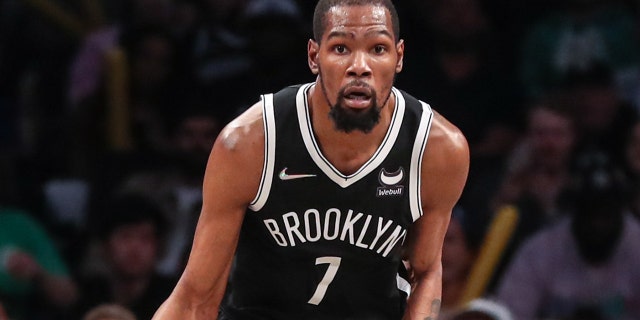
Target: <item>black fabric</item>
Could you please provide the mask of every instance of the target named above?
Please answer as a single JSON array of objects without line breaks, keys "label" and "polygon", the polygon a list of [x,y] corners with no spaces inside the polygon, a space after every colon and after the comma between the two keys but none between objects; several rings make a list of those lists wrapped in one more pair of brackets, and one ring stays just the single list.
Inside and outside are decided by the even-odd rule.
[{"label": "black fabric", "polygon": [[[229,289],[221,314],[222,319],[396,319],[402,318],[405,297],[397,288],[397,276],[403,237],[385,254],[387,247],[382,244],[395,232],[401,234],[408,230],[413,221],[409,205],[409,175],[411,155],[422,113],[422,106],[417,100],[405,94],[406,110],[398,137],[390,152],[381,164],[364,177],[346,188],[341,187],[328,177],[313,160],[304,143],[296,110],[296,95],[300,86],[285,88],[274,96],[276,132],[275,161],[271,187],[267,202],[258,212],[247,210],[231,275]],[[378,178],[381,172],[393,173],[403,169],[402,195],[377,196],[377,192],[382,185]],[[328,273],[331,265],[337,266],[337,271],[318,305],[309,303],[319,284]],[[314,177],[282,181],[277,175],[285,168],[288,174],[314,174]],[[345,228],[345,221],[350,218],[355,221],[352,229]],[[388,224],[388,228],[375,240],[377,231]],[[337,229],[337,239],[331,238]]]}]

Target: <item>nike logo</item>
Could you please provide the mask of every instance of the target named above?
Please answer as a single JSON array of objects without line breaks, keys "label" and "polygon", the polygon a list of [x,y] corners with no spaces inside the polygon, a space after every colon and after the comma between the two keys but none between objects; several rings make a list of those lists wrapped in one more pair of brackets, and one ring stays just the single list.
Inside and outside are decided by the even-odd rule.
[{"label": "nike logo", "polygon": [[288,168],[286,166],[279,174],[279,178],[282,180],[292,180],[296,179],[312,177],[316,177],[316,175],[314,174],[287,174],[286,172]]}]

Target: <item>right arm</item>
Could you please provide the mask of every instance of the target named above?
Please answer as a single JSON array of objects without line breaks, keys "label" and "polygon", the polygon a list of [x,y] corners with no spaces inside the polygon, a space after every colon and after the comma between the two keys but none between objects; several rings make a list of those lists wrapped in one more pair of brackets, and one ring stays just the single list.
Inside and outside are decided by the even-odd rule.
[{"label": "right arm", "polygon": [[155,314],[153,320],[174,319],[216,319],[221,301],[224,294],[242,223],[246,208],[256,195],[261,180],[264,158],[264,129],[262,121],[262,106],[259,102],[227,126],[218,137],[213,147],[207,166],[203,184],[203,204],[188,263],[173,292]]}]

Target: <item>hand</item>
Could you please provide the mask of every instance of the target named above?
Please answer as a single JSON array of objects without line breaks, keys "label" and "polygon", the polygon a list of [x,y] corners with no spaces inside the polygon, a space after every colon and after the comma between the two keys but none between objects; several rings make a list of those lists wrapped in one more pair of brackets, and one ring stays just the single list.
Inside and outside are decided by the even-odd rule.
[{"label": "hand", "polygon": [[18,250],[10,253],[6,261],[5,268],[9,275],[18,279],[25,280],[32,280],[38,277],[42,274],[42,268],[39,264],[30,254],[23,251]]}]

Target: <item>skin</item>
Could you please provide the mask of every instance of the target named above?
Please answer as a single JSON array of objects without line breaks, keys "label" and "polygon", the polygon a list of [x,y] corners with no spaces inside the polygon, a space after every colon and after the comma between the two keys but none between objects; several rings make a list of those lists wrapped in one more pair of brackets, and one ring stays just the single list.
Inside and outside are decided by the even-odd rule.
[{"label": "skin", "polygon": [[115,301],[124,304],[130,303],[139,297],[147,287],[151,276],[152,276],[158,253],[159,247],[155,226],[152,222],[142,222],[120,226],[113,231],[104,245],[112,269],[111,290]]},{"label": "skin", "polygon": [[476,256],[475,251],[469,246],[462,226],[459,220],[453,218],[450,222],[444,241],[442,261],[443,261],[443,292],[442,307],[444,312],[449,311],[458,306],[459,301],[466,286],[467,278]]},{"label": "skin", "polygon": [[[52,304],[62,307],[66,307],[72,304],[76,301],[78,292],[75,283],[69,277],[58,275],[48,273],[38,262],[32,255],[24,251],[17,250],[8,257],[5,267],[8,274],[14,278],[26,281],[30,281],[36,283],[45,296]],[[2,311],[0,307],[0,320],[2,320]]]},{"label": "skin", "polygon": [[[324,155],[337,169],[346,174],[354,173],[372,156],[380,144],[389,127],[395,101],[391,92],[395,74],[401,71],[405,42],[396,40],[393,35],[389,12],[380,6],[362,6],[335,7],[327,14],[328,24],[320,43],[310,40],[308,46],[308,60],[311,71],[318,76],[315,86],[310,90],[309,99],[314,132]],[[204,178],[204,202],[189,261],[176,289],[155,315],[153,319],[215,319],[224,292],[246,207],[256,195],[260,181],[264,158],[264,133],[261,104],[257,103],[225,128],[214,145]],[[404,249],[412,270],[412,291],[404,319],[436,320],[440,308],[442,272],[442,246],[453,206],[459,198],[466,180],[469,163],[469,152],[467,142],[459,130],[440,115],[436,113],[422,163],[422,174],[428,177],[421,186],[424,215],[414,223]],[[371,90],[376,90],[381,112],[379,123],[368,133],[356,130],[348,133],[336,129],[328,114],[338,99],[338,91],[354,80],[364,81]],[[346,99],[341,106],[357,113],[372,107],[373,103],[359,99]]]}]

